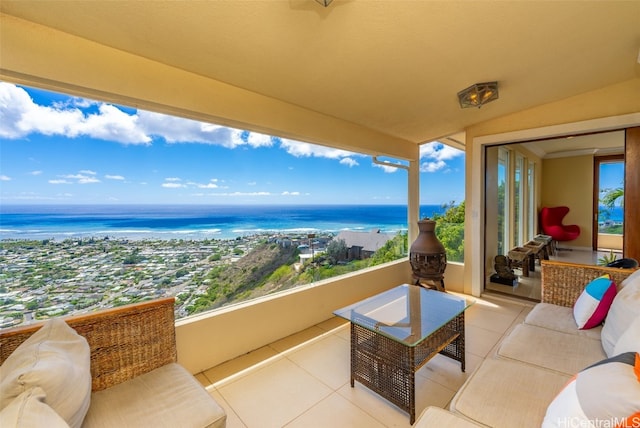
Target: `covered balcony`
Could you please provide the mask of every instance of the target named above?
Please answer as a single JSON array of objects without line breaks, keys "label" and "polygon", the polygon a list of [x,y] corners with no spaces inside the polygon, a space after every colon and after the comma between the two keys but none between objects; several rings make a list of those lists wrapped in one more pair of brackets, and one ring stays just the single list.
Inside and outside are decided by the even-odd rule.
[{"label": "covered balcony", "polygon": [[[46,1],[3,0],[0,4],[0,80],[81,96],[366,154],[406,162],[409,241],[417,236],[419,197],[419,146],[437,139],[466,151],[465,262],[446,268],[447,290],[479,298],[468,317],[468,374],[492,349],[505,332],[526,314],[531,303],[486,296],[484,286],[494,258],[486,252],[485,146],[619,130],[626,132],[626,155],[632,172],[640,161],[640,2],[450,2],[334,0],[327,8],[312,0],[177,2]],[[347,328],[332,316],[333,310],[411,280],[409,261],[405,259],[371,269],[181,320],[176,325],[179,362],[199,379],[228,410],[230,426],[308,426],[311,419],[321,426],[332,425],[345,406],[352,409],[341,426],[397,426],[408,422],[401,412],[388,406],[361,387],[351,390],[343,377],[348,363]],[[445,406],[465,377],[449,361],[437,359],[420,372],[418,406]],[[295,382],[280,392],[292,395],[289,408],[273,410],[271,419],[259,419],[263,396],[249,382],[253,376],[268,384]],[[455,94],[473,83],[498,81],[499,98],[480,108],[462,109]],[[625,231],[624,255],[640,259],[640,228]],[[627,174],[628,206],[637,207],[640,193],[640,176],[635,172]],[[297,371],[307,384],[287,377]],[[321,343],[329,352],[314,350]],[[329,368],[341,357],[343,364]]]}]

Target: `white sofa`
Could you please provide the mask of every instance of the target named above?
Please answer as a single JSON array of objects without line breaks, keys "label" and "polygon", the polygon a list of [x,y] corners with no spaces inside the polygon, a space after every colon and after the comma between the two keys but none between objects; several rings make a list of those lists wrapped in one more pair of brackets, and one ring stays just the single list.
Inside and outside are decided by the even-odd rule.
[{"label": "white sofa", "polygon": [[[522,323],[513,328],[498,347],[494,355],[485,359],[454,396],[448,410],[432,407],[425,409],[416,422],[415,427],[468,427],[472,426],[505,427],[538,427],[580,423],[581,419],[575,416],[564,401],[560,406],[568,408],[566,419],[555,421],[557,415],[545,417],[552,402],[578,372],[615,354],[640,348],[640,271],[629,277],[633,270],[623,270],[594,266],[545,261],[542,267],[542,302],[536,305]],[[605,321],[605,332],[602,325],[586,330],[578,329],[572,308],[587,283],[604,274],[610,274],[619,289],[629,287],[625,293],[617,292]],[[639,320],[632,332],[631,326],[634,318]],[[619,339],[626,332],[626,337]]]},{"label": "white sofa", "polygon": [[77,316],[0,331],[0,426],[95,427],[226,427],[226,413],[199,382],[177,362],[174,317],[174,298],[165,298]]}]

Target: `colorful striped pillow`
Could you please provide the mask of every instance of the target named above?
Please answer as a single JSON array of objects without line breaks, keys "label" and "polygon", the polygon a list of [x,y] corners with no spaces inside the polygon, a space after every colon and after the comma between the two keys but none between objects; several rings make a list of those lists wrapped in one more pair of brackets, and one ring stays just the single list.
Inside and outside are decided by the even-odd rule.
[{"label": "colorful striped pillow", "polygon": [[583,370],[573,377],[548,407],[542,426],[543,428],[562,427],[640,427],[640,354],[633,352],[627,352],[611,358],[606,359]]},{"label": "colorful striped pillow", "polygon": [[590,329],[602,323],[606,316],[616,294],[616,283],[610,278],[609,273],[595,279],[588,284],[574,304],[573,311],[575,320],[579,329]]}]

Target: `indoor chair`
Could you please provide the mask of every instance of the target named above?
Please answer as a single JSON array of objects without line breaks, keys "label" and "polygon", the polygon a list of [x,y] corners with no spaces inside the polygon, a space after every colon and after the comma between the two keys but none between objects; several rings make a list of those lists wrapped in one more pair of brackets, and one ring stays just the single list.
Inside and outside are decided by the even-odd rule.
[{"label": "indoor chair", "polygon": [[[577,225],[565,225],[562,223],[563,219],[569,211],[569,208],[565,206],[559,206],[555,207],[543,207],[540,214],[540,223],[543,233],[552,237],[553,240],[558,242],[575,240],[580,234],[580,227]],[[556,245],[556,246],[557,251],[562,249]],[[569,250],[565,248],[562,250]]]}]

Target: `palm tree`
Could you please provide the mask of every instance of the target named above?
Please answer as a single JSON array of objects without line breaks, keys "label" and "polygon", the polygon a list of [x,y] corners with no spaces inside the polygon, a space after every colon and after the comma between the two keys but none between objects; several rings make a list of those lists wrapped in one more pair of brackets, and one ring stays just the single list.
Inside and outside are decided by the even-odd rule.
[{"label": "palm tree", "polygon": [[610,209],[613,209],[617,201],[620,200],[619,206],[623,207],[624,203],[624,190],[621,186],[617,188],[609,189],[603,189],[602,191],[604,194],[600,201],[605,206]]},{"label": "palm tree", "polygon": [[[613,210],[617,203],[622,209],[624,205],[624,191],[623,187],[617,187],[619,188],[604,189],[600,190],[603,195],[600,200],[600,203],[606,207],[606,210],[600,212],[604,218],[610,218]],[[618,224],[610,225],[603,226],[599,226],[599,232],[617,234],[622,234],[622,226]]]}]

